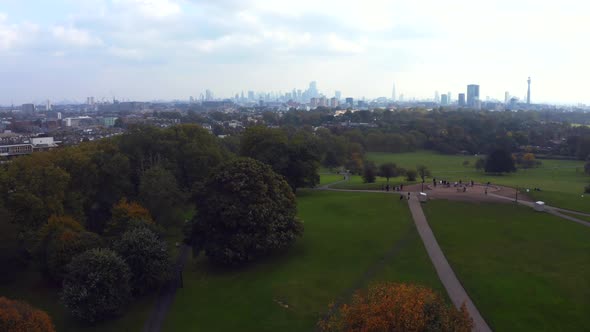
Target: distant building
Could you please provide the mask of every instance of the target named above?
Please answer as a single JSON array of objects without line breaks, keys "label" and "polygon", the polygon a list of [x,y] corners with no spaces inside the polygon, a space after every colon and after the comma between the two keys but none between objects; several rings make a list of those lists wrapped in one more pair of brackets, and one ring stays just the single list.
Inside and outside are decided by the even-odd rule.
[{"label": "distant building", "polygon": [[504,99],[504,103],[507,104],[508,104],[510,100],[510,96],[508,91],[506,91],[505,94]]},{"label": "distant building", "polygon": [[466,106],[466,102],[465,95],[464,93],[459,93],[458,98],[458,105],[462,107]]},{"label": "distant building", "polygon": [[350,97],[349,97],[345,99],[346,104],[350,107],[353,107],[354,105],[354,99]]},{"label": "distant building", "polygon": [[477,105],[477,101],[481,100],[480,99],[480,89],[479,85],[473,84],[471,84],[467,86],[467,105],[470,107],[476,107]]},{"label": "distant building", "polygon": [[51,111],[52,109],[52,105],[50,100],[47,100],[46,103],[46,109],[47,111]]},{"label": "distant building", "polygon": [[248,91],[248,100],[250,101],[254,101],[255,99],[255,95],[254,91]]},{"label": "distant building", "polygon": [[341,96],[341,91],[335,91],[335,98],[339,101],[341,100],[342,94]]},{"label": "distant building", "polygon": [[6,145],[0,145],[0,156],[5,157],[12,157],[22,155],[30,154],[36,151],[43,151],[50,150],[57,147],[57,142],[54,141],[53,137],[40,137],[36,138],[31,138],[29,143],[16,144]]},{"label": "distant building", "polygon": [[22,112],[28,114],[34,114],[35,112],[35,105],[31,103],[27,103],[29,104],[22,104],[21,109]]},{"label": "distant building", "polygon": [[335,108],[339,106],[339,99],[335,97],[334,97],[330,99],[330,107]]},{"label": "distant building", "polygon": [[449,105],[453,103],[452,102],[451,92],[448,92],[447,95],[447,102]]},{"label": "distant building", "polygon": [[531,83],[531,79],[529,76],[527,82],[528,83],[527,96],[527,104],[530,105],[531,99],[531,88],[530,90]]},{"label": "distant building", "polygon": [[442,94],[441,97],[441,105],[447,105],[449,104],[448,99],[448,95],[446,94]]}]

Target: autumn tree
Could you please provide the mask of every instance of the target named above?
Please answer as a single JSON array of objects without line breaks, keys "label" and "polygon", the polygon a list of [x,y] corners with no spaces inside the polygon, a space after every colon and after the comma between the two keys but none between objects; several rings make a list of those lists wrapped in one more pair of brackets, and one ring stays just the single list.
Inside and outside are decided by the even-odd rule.
[{"label": "autumn tree", "polygon": [[126,198],[122,198],[112,209],[112,219],[107,223],[106,234],[110,236],[122,234],[127,230],[131,221],[138,221],[153,224],[153,220],[149,211],[139,203],[135,202],[128,202]]},{"label": "autumn tree", "polygon": [[203,250],[212,261],[225,264],[236,264],[251,261],[264,255],[290,246],[303,233],[303,225],[296,217],[296,206],[295,195],[283,177],[273,172],[270,166],[250,158],[240,158],[225,163],[215,170],[207,180],[197,197],[196,202],[198,213],[193,221],[192,242],[196,252]]},{"label": "autumn tree", "polygon": [[12,300],[5,297],[0,297],[0,331],[7,332],[56,332],[52,321],[48,314],[41,310],[35,308],[23,301]]},{"label": "autumn tree", "polygon": [[417,332],[435,331],[446,332],[470,332],[473,325],[464,305],[458,310],[447,305],[440,295],[425,287],[409,284],[378,284],[372,286],[365,292],[358,292],[354,295],[350,304],[345,304],[334,310],[332,315],[318,323],[321,331],[355,332],[392,331]]}]

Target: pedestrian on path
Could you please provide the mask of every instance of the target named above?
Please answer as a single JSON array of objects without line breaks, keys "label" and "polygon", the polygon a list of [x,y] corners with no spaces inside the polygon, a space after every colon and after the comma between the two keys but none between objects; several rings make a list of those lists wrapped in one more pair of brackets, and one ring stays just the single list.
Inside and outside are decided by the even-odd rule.
[{"label": "pedestrian on path", "polygon": [[400,200],[399,198],[400,201],[403,200],[404,196],[400,194]]},{"label": "pedestrian on path", "polygon": [[408,192],[408,194],[407,199],[410,200],[410,194],[412,193]]}]

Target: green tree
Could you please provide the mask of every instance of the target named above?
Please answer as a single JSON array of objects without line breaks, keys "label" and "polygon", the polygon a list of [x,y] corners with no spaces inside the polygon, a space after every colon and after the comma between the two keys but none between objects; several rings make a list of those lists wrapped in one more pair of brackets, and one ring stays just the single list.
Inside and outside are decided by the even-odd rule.
[{"label": "green tree", "polygon": [[486,161],[485,168],[485,173],[502,173],[515,172],[516,170],[515,164],[514,160],[512,156],[507,150],[501,149],[496,149],[489,154]]},{"label": "green tree", "polygon": [[418,165],[416,169],[417,171],[418,176],[421,178],[422,182],[425,182],[425,178],[431,175],[430,170],[424,165]]},{"label": "green tree", "polygon": [[141,178],[139,190],[139,199],[149,211],[159,225],[173,225],[178,223],[181,219],[181,213],[180,208],[185,204],[185,196],[179,188],[175,177],[171,172],[160,166],[155,166],[145,171]]},{"label": "green tree", "polygon": [[64,281],[61,297],[66,307],[74,317],[92,323],[103,320],[109,317],[120,313],[122,308],[127,304],[130,298],[131,291],[129,282],[131,275],[129,268],[123,259],[114,251],[107,249],[92,249],[74,257],[67,268],[68,272]]},{"label": "green tree", "polygon": [[194,250],[198,252],[203,250],[210,259],[216,262],[226,264],[237,264],[253,260],[261,256],[284,248],[292,244],[303,231],[303,225],[296,217],[296,206],[295,197],[287,182],[267,165],[249,158],[243,158],[230,161],[217,168],[207,180],[197,198],[198,215],[195,217],[192,236]]},{"label": "green tree", "polygon": [[405,170],[407,171],[405,172],[407,181],[416,181],[417,176],[418,174],[416,170],[410,169],[409,170]]},{"label": "green tree", "polygon": [[171,271],[171,263],[166,243],[160,239],[154,232],[145,227],[135,227],[125,232],[120,239],[114,244],[114,250],[120,255],[130,268],[131,274],[131,279],[130,284],[133,290],[137,294],[143,294],[150,290],[156,290],[162,283],[168,279]]},{"label": "green tree", "polygon": [[399,171],[396,164],[394,163],[385,163],[380,165],[379,170],[379,175],[386,178],[388,184],[390,178],[399,176]]},{"label": "green tree", "polygon": [[364,161],[363,176],[363,182],[366,183],[374,183],[376,179],[377,172],[377,168],[374,162],[370,161]]},{"label": "green tree", "polygon": [[585,174],[590,175],[590,155],[586,158],[586,162],[584,168]]},{"label": "green tree", "polygon": [[480,158],[478,158],[474,166],[478,171],[484,169],[485,167],[486,161],[484,159]]}]

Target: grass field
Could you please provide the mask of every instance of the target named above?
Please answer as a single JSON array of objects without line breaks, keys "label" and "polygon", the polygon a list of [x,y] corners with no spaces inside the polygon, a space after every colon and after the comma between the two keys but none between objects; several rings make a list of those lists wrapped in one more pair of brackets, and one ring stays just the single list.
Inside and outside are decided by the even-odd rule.
[{"label": "grass field", "polygon": [[[305,235],[291,248],[282,254],[243,268],[223,269],[211,267],[202,256],[187,264],[184,276],[184,288],[179,291],[165,323],[165,331],[310,331],[325,312],[329,303],[347,295],[354,289],[375,281],[411,281],[426,285],[441,291],[441,286],[413,224],[406,202],[398,202],[393,195],[364,193],[350,193],[315,191],[299,191],[298,196],[299,217],[305,222]],[[400,246],[396,252],[387,254],[396,244]],[[366,272],[372,270],[376,273],[365,276]]]},{"label": "grass field", "polygon": [[529,208],[507,204],[479,204],[442,201],[431,201],[425,205],[425,212],[438,241],[462,283],[480,311],[493,330],[501,331],[590,331],[590,263],[590,228],[547,214],[536,212]]},{"label": "grass field", "polygon": [[335,174],[322,173],[321,175],[320,173],[320,186],[336,182],[343,180],[343,175]]},{"label": "grass field", "polygon": [[[461,180],[466,181],[486,182],[520,188],[542,188],[541,192],[531,192],[530,196],[536,200],[541,200],[553,205],[568,209],[590,212],[590,195],[582,195],[584,186],[590,182],[590,177],[583,173],[584,162],[568,160],[543,160],[540,167],[532,169],[520,169],[515,173],[498,176],[494,175],[487,175],[474,169],[473,165],[477,157],[473,156],[445,155],[427,151],[395,154],[389,153],[368,153],[367,158],[379,164],[386,162],[395,162],[398,166],[406,168],[414,168],[419,164],[426,165],[431,171],[434,178],[455,181]],[[465,159],[471,163],[469,167],[462,166]]]}]

